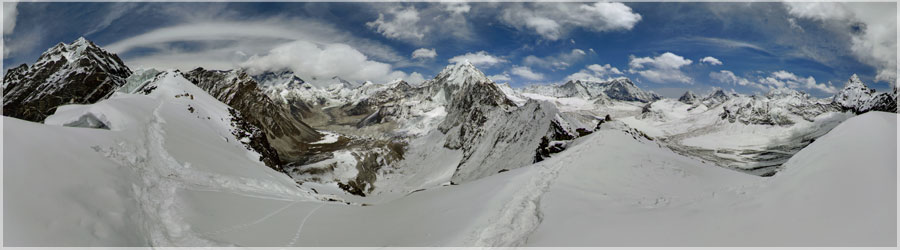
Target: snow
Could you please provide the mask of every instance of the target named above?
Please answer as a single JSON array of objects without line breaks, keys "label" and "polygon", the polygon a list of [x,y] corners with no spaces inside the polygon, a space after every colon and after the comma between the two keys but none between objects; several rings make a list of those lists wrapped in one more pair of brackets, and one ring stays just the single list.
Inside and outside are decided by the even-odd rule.
[{"label": "snow", "polygon": [[[593,133],[578,146],[564,152],[548,162],[570,166],[561,170],[555,183],[541,200],[542,224],[528,239],[528,246],[720,246],[724,245],[761,246],[888,246],[896,244],[896,114],[871,113],[848,120],[798,153],[785,164],[785,171],[770,179],[757,178],[718,168],[656,149],[651,145],[637,143],[619,134],[608,132]],[[564,157],[582,150],[596,152],[578,157]],[[574,164],[555,159],[575,159]],[[591,232],[588,238],[583,232]]]},{"label": "snow", "polygon": [[323,134],[323,138],[320,140],[315,142],[309,143],[312,144],[329,144],[337,142],[340,137],[338,134],[327,131],[321,131],[320,129],[319,133]]},{"label": "snow", "polygon": [[[811,121],[799,119],[791,126],[755,125],[722,121],[719,103],[690,105],[666,99],[651,103],[647,113],[639,114],[645,103],[616,101],[602,104],[582,97],[557,97],[536,93],[520,93],[506,85],[497,86],[516,106],[486,110],[488,119],[466,135],[458,125],[443,133],[435,129],[448,115],[447,100],[407,100],[409,111],[397,119],[408,146],[402,160],[377,172],[376,191],[365,197],[347,195],[336,183],[354,179],[360,172],[354,150],[336,150],[329,159],[301,167],[335,169],[321,181],[300,183],[263,165],[257,155],[233,136],[228,107],[173,71],[143,71],[128,83],[129,89],[151,84],[157,88],[147,95],[139,95],[128,89],[95,104],[62,106],[42,124],[4,117],[4,246],[13,246],[601,246],[771,246],[894,245],[897,239],[896,218],[896,114],[872,112],[855,117],[848,113],[827,112]],[[678,154],[668,144],[711,150],[722,157],[737,157],[720,151],[765,149],[770,145],[793,146],[797,138],[816,140],[790,157],[776,176],[765,178],[726,169],[705,160]],[[370,83],[354,88],[335,85],[329,89],[278,85],[268,92],[286,98],[328,98],[326,106],[360,100],[400,82],[382,85]],[[614,119],[586,136],[565,143],[567,150],[533,164],[534,150],[554,120],[565,128],[592,127],[599,114],[612,114]],[[457,87],[480,80],[485,75],[466,62],[441,71],[447,85]],[[341,134],[320,130],[325,136],[313,145],[338,143]],[[426,94],[441,99],[451,95],[453,88],[442,86]],[[798,103],[795,93],[779,93],[789,96],[782,103]],[[665,141],[645,139],[640,132]],[[444,145],[460,143],[456,150]]]},{"label": "snow", "polygon": [[[648,246],[893,245],[896,241],[896,114],[873,112],[848,119],[788,160],[782,173],[768,179],[731,171],[675,153],[659,144],[631,134],[624,122],[606,122],[600,130],[572,142],[567,150],[539,163],[446,187],[462,154],[442,147],[443,134],[435,131],[410,142],[408,175],[399,174],[385,180],[397,188],[388,190],[350,205],[341,201],[333,185],[307,183],[299,188],[290,178],[242,155],[247,150],[234,140],[223,141],[228,123],[221,121],[225,106],[171,71],[156,84],[160,87],[149,96],[123,94],[96,104],[63,107],[54,122],[88,111],[118,120],[113,131],[32,123],[4,116],[5,246],[278,246]],[[177,98],[175,93],[192,93],[195,99]],[[195,113],[187,112],[186,105],[197,107]],[[338,201],[322,202],[329,197]]]}]

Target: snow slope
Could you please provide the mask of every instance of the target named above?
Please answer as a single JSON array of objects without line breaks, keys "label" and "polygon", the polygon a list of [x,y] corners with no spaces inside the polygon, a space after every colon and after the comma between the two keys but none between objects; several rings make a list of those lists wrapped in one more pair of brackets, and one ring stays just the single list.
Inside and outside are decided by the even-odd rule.
[{"label": "snow slope", "polygon": [[[849,119],[795,155],[786,163],[784,172],[772,178],[756,180],[718,168],[669,156],[662,150],[657,151],[616,134],[604,132],[591,135],[580,149],[598,153],[585,155],[572,164],[562,161],[556,163],[572,166],[564,169],[542,200],[543,221],[528,241],[529,246],[719,246],[729,245],[750,246],[890,246],[896,244],[896,114],[874,112]],[[577,152],[573,149],[562,154]],[[588,238],[584,232],[591,232]]]},{"label": "snow slope", "polygon": [[[184,205],[175,199],[177,193],[187,190],[227,190],[232,193],[287,199],[317,200],[307,192],[297,189],[291,179],[266,167],[231,134],[227,107],[174,72],[167,72],[160,79],[154,92],[150,96],[122,94],[92,105],[64,106],[43,125],[4,117],[4,229],[5,246],[145,246],[218,245],[195,235],[174,209]],[[102,117],[110,129],[61,127],[83,115]]]},{"label": "snow slope", "polygon": [[[384,202],[367,205],[320,201],[333,197],[298,188],[286,175],[280,174],[251,159],[242,145],[222,134],[226,125],[216,118],[224,106],[175,74],[164,76],[158,90],[149,96],[122,94],[93,105],[65,107],[54,121],[65,121],[63,114],[90,113],[107,115],[110,129],[76,128],[27,122],[4,117],[4,229],[5,246],[508,246],[655,246],[756,245],[760,246],[893,245],[896,241],[896,114],[872,112],[848,120],[788,160],[783,173],[771,178],[761,178],[721,168],[675,153],[618,122],[608,122],[592,134],[575,140],[568,149],[541,162],[457,185],[441,186],[394,195]],[[193,100],[174,96],[185,91],[196,96]],[[192,114],[186,106],[198,107]]]}]

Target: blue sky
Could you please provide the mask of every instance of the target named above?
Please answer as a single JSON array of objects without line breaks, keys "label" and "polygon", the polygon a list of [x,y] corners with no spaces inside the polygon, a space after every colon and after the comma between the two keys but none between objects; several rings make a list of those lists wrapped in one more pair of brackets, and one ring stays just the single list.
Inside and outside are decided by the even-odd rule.
[{"label": "blue sky", "polygon": [[20,3],[4,3],[4,69],[23,63],[32,64],[44,50],[60,42],[71,42],[82,35],[119,55],[133,68],[146,67],[191,69],[198,66],[222,69],[242,67],[252,71],[291,69],[303,78],[339,76],[350,80],[384,82],[400,77],[413,82],[430,78],[448,64],[468,59],[497,82],[508,82],[515,87],[537,84],[555,84],[571,79],[629,77],[641,87],[674,98],[689,89],[702,94],[719,87],[745,93],[764,93],[775,87],[791,87],[818,97],[831,96],[854,72],[871,87],[885,91],[896,81],[897,53],[896,3],[544,3]]}]

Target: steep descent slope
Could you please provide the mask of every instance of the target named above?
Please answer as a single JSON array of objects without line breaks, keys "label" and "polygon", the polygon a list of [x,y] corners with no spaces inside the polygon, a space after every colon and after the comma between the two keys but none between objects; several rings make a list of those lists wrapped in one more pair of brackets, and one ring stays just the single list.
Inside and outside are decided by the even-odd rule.
[{"label": "steep descent slope", "polygon": [[257,83],[243,71],[224,71],[206,70],[201,67],[184,74],[186,78],[224,103],[239,111],[244,121],[248,122],[261,129],[270,145],[278,152],[278,157],[285,162],[300,161],[305,159],[308,144],[319,140],[322,135],[286,110],[273,102],[257,87]]},{"label": "steep descent slope", "polygon": [[4,78],[3,111],[4,115],[32,121],[41,121],[55,111],[56,107],[66,104],[80,104],[93,103],[108,97],[118,88],[124,84],[126,79],[131,73],[128,67],[121,61],[117,55],[110,53],[82,37],[70,44],[60,43],[44,52],[35,64],[30,67],[24,64],[7,72]]}]

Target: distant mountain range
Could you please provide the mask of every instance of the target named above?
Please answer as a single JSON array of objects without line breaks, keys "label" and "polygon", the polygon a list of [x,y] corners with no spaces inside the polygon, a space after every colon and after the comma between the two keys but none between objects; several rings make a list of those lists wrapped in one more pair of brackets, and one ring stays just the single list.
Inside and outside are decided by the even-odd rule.
[{"label": "distant mountain range", "polygon": [[[439,161],[451,169],[449,183],[467,182],[543,160],[565,150],[574,139],[592,133],[611,113],[613,119],[631,114],[642,119],[671,120],[672,111],[653,106],[666,99],[654,93],[642,90],[624,76],[606,81],[572,80],[559,85],[542,85],[516,89],[494,83],[472,64],[467,62],[448,66],[433,78],[415,86],[399,79],[389,83],[352,83],[336,76],[330,79],[316,79],[314,85],[289,71],[267,72],[251,75],[242,69],[222,70],[195,69],[188,72],[148,70],[131,71],[118,57],[82,37],[70,44],[61,43],[44,52],[33,66],[23,65],[10,69],[4,77],[4,115],[40,123],[60,106],[72,104],[90,104],[121,94],[152,94],[163,74],[187,80],[229,107],[233,133],[269,167],[288,174],[300,182],[314,181],[339,183],[348,192],[363,195],[374,191],[375,184],[392,169],[402,169],[404,165]],[[818,117],[829,112],[851,112],[857,114],[873,111],[896,112],[896,92],[878,93],[868,88],[854,75],[840,92],[828,99],[816,99],[796,90],[786,89],[773,90],[764,96],[749,96],[718,90],[702,97],[688,91],[676,101],[686,105],[684,112],[713,113],[720,121],[745,124],[791,126],[801,121],[812,122]],[[343,175],[335,169],[355,169],[356,176],[323,181],[324,176]],[[326,144],[316,143],[333,134],[341,139]],[[338,162],[337,155],[351,155],[352,160]],[[435,153],[443,150],[454,152],[452,157]]]}]

